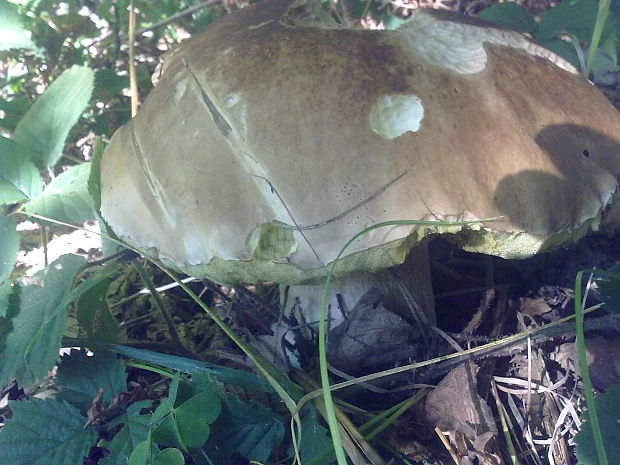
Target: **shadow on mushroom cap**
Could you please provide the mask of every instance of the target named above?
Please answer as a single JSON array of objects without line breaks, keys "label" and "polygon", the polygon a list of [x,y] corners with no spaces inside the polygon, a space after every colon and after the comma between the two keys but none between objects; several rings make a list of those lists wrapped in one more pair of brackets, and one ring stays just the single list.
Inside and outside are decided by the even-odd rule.
[{"label": "shadow on mushroom cap", "polygon": [[[509,220],[530,233],[543,236],[564,232],[571,233],[586,224],[598,221],[599,215],[610,202],[618,187],[617,179],[620,174],[620,142],[582,125],[565,124],[547,126],[536,135],[535,140],[537,144],[548,156],[557,169],[558,175],[534,170],[526,170],[507,176],[500,181],[495,192],[495,202],[498,208],[505,213]],[[557,236],[552,242],[562,242]],[[587,228],[583,228],[582,234],[587,233]]]}]

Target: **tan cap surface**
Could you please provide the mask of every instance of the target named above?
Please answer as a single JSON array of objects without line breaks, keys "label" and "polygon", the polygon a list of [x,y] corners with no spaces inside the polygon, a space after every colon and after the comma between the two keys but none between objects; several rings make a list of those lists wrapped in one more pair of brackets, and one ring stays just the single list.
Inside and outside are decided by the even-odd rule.
[{"label": "tan cap surface", "polygon": [[[275,281],[293,283],[321,277],[344,243],[361,229],[376,222],[397,219],[501,219],[461,231],[456,239],[467,249],[507,257],[527,257],[547,247],[586,233],[612,199],[620,172],[620,115],[591,84],[552,54],[519,35],[472,19],[454,22],[455,16],[428,10],[417,10],[412,21],[395,31],[352,30],[323,24],[311,7],[298,1],[291,9],[287,0],[266,1],[223,18],[180,46],[168,58],[158,84],[134,119],[116,132],[101,162],[102,214],[120,237],[183,271],[225,282]],[[458,232],[460,227],[416,231],[410,226],[377,229],[354,242],[340,270],[375,269],[400,263],[411,245],[430,232]]]}]

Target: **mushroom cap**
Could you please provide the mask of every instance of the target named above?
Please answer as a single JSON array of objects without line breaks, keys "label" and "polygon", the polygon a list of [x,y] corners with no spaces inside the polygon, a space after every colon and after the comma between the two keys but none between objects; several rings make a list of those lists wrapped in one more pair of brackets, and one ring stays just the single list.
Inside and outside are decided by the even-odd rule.
[{"label": "mushroom cap", "polygon": [[432,10],[415,10],[412,20],[395,31],[359,30],[337,27],[309,1],[267,0],[219,20],[175,49],[164,63],[159,82],[143,104],[137,116],[115,133],[101,161],[101,214],[119,237],[179,270],[225,283],[272,281],[292,284],[320,279],[345,242],[362,229],[377,222],[399,219],[464,220],[498,218],[471,226],[420,227],[405,225],[376,229],[355,240],[337,267],[339,275],[358,270],[371,271],[401,263],[411,247],[431,234],[448,233],[465,249],[510,258],[523,258],[582,235],[597,223],[616,192],[620,165],[620,114],[592,85],[558,57],[517,33],[474,19]]}]

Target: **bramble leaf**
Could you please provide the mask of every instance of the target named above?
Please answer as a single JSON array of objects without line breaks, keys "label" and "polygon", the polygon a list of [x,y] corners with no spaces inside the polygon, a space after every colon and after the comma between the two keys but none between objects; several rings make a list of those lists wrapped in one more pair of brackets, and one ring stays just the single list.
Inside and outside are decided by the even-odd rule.
[{"label": "bramble leaf", "polygon": [[123,363],[112,354],[106,351],[95,352],[94,356],[88,356],[84,350],[74,350],[68,355],[64,355],[59,366],[56,384],[61,390],[55,397],[59,400],[63,400],[80,409],[83,414],[91,407],[92,402],[101,387],[103,390],[102,401],[107,404],[117,395],[126,389],[126,375]]},{"label": "bramble leaf", "polygon": [[223,407],[221,415],[212,426],[212,433],[205,447],[210,458],[216,463],[227,463],[230,457],[236,452],[251,460],[265,463],[272,451],[281,441],[284,433],[284,427],[279,417],[276,416],[272,410],[256,402],[244,403],[236,396],[229,394],[223,397]]},{"label": "bramble leaf", "polygon": [[34,49],[37,47],[31,39],[28,31],[23,26],[19,14],[12,9],[6,0],[0,0],[0,51],[12,49]]},{"label": "bramble leaf", "polygon": [[6,317],[9,304],[9,300],[11,296],[15,291],[11,281],[11,275],[14,267],[14,263],[19,249],[19,238],[16,232],[16,226],[14,220],[7,216],[0,215],[0,318]]},{"label": "bramble leaf", "polygon": [[30,160],[28,153],[14,141],[0,136],[0,165],[2,168],[0,171],[0,205],[4,205],[18,202],[29,199],[40,194],[42,190],[42,182],[37,168]]},{"label": "bramble leaf", "polygon": [[24,286],[21,291],[21,310],[12,320],[13,329],[7,336],[5,346],[0,354],[2,361],[0,368],[0,386],[15,378],[22,384],[29,384],[37,379],[42,380],[58,359],[62,333],[65,328],[68,301],[71,286],[75,277],[85,263],[85,259],[75,255],[63,255],[45,269],[30,278],[33,284]]},{"label": "bramble leaf", "polygon": [[507,2],[503,3],[496,3],[482,10],[478,15],[479,18],[499,25],[518,32],[527,33],[532,33],[537,29],[537,24],[534,18],[526,9],[514,2]]},{"label": "bramble leaf", "polygon": [[65,141],[70,129],[77,121],[88,104],[93,88],[94,74],[92,70],[86,67],[74,66],[65,71],[45,90],[19,122],[16,127],[13,138],[17,143],[28,150],[33,154],[32,161],[41,169],[54,165],[60,158]]},{"label": "bramble leaf", "polygon": [[88,290],[84,292],[78,300],[76,316],[79,326],[86,334],[87,338],[99,342],[115,342],[120,331],[120,327],[118,322],[111,312],[106,297],[109,286],[113,280],[109,277],[107,277]]},{"label": "bramble leaf", "polygon": [[0,432],[0,465],[75,465],[81,463],[91,447],[95,442],[97,435],[91,427],[84,427],[87,419],[81,415],[77,409],[66,403],[50,399],[44,400],[37,398],[32,398],[28,400],[10,402],[9,406],[13,413],[12,419],[6,421],[4,428]]},{"label": "bramble leaf", "polygon": [[54,179],[39,196],[34,198],[24,205],[24,210],[28,213],[32,213],[50,218],[59,221],[71,223],[79,223],[96,218],[92,200],[88,191],[88,182],[90,171],[90,163],[84,163],[70,168]]}]

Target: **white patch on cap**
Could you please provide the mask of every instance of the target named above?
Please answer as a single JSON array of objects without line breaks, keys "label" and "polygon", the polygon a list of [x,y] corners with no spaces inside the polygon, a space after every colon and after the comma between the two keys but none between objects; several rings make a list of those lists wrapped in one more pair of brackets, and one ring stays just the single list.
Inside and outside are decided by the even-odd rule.
[{"label": "white patch on cap", "polygon": [[187,89],[187,80],[184,79],[176,84],[172,95],[172,100],[174,105],[177,105],[185,94]]},{"label": "white patch on cap", "polygon": [[239,102],[240,98],[239,94],[235,93],[229,95],[225,98],[224,103],[227,108],[231,108]]},{"label": "white patch on cap", "polygon": [[387,95],[379,98],[371,110],[369,117],[371,127],[374,132],[387,139],[393,139],[408,131],[417,132],[424,115],[424,109],[420,98],[415,95]]},{"label": "white patch on cap", "polygon": [[483,71],[487,62],[487,55],[483,46],[484,42],[511,47],[523,50],[532,55],[542,57],[547,59],[561,68],[573,73],[578,73],[573,66],[552,52],[532,42],[522,35],[512,31],[444,20],[437,18],[423,10],[415,10],[412,15],[412,19],[398,29],[411,52],[418,58],[430,64],[440,66],[460,74],[473,74]]}]

